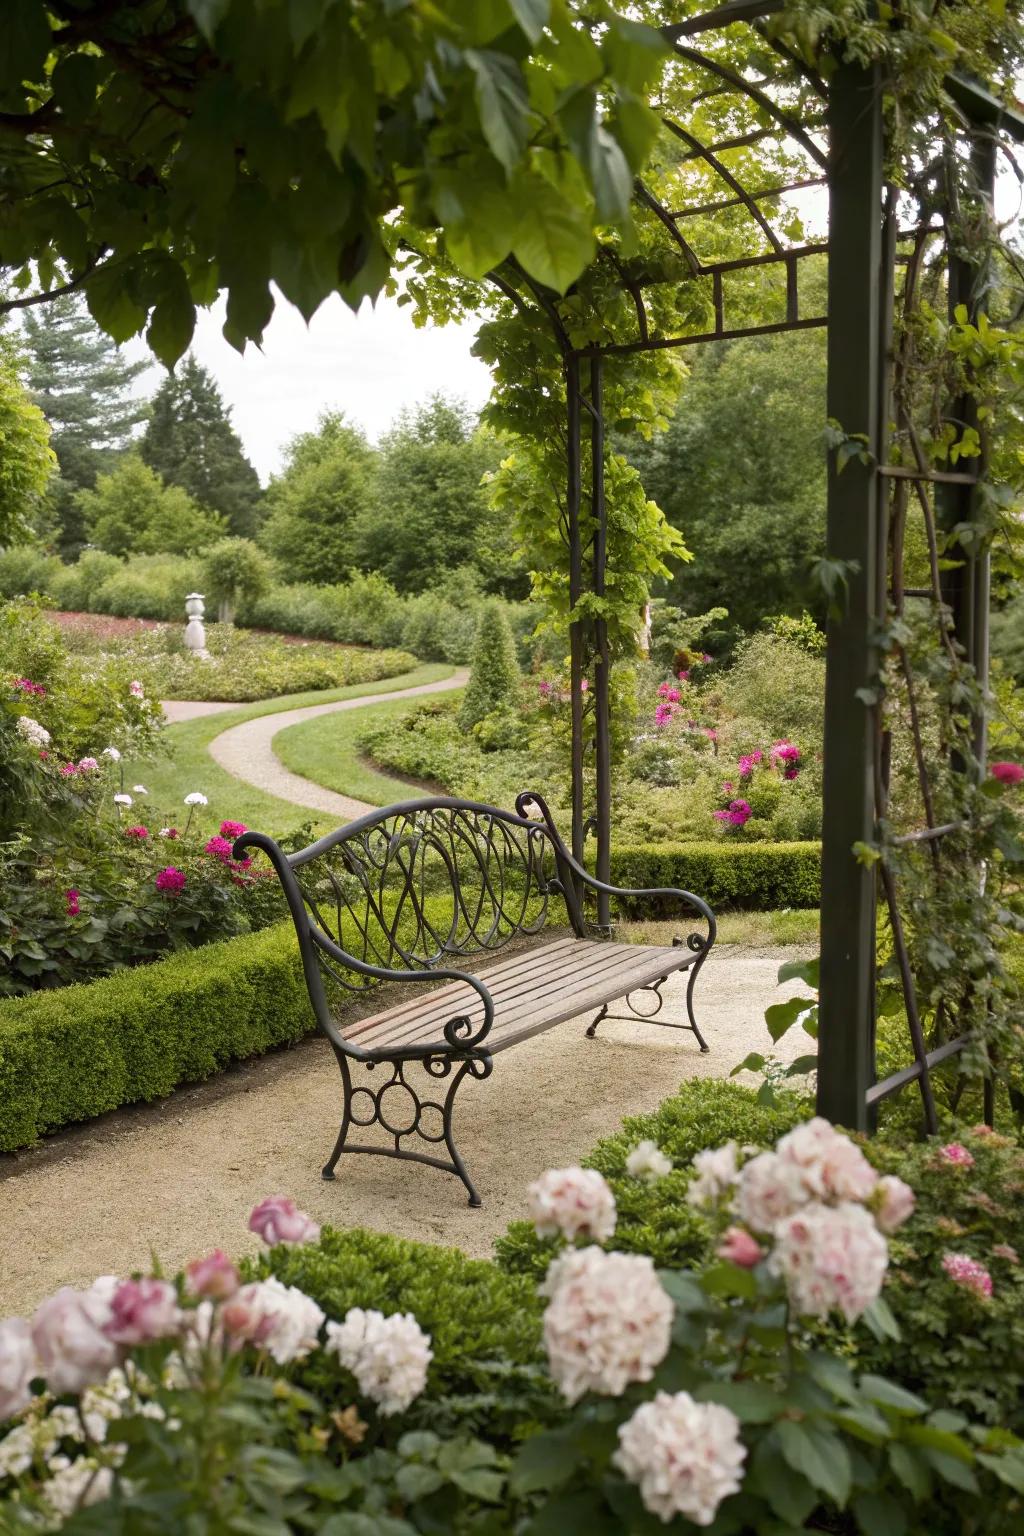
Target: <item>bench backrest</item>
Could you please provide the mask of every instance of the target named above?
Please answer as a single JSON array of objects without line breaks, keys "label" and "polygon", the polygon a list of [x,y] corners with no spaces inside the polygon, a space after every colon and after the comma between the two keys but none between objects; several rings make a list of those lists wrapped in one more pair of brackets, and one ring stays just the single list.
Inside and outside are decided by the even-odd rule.
[{"label": "bench backrest", "polygon": [[517,798],[515,813],[477,802],[445,797],[415,799],[369,813],[299,852],[287,854],[263,834],[247,833],[235,847],[261,846],[275,864],[295,922],[314,1005],[321,1003],[315,971],[348,990],[364,990],[380,981],[372,970],[409,971],[473,969],[465,962],[498,950],[517,937],[539,933],[551,916],[568,921],[579,936],[585,932],[569,855],[541,797],[525,793]]}]

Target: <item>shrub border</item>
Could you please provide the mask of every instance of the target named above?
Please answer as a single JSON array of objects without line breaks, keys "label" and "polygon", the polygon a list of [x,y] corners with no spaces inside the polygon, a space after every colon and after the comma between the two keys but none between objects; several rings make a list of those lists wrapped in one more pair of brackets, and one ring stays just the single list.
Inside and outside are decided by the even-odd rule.
[{"label": "shrub border", "polygon": [[[611,848],[611,883],[628,888],[674,887],[689,890],[703,898],[717,912],[732,909],[759,910],[792,908],[813,909],[820,904],[821,842],[765,843],[743,842],[738,839],[680,844],[637,844]],[[625,904],[629,915],[641,918],[672,914],[669,908],[660,915],[648,902]]]}]

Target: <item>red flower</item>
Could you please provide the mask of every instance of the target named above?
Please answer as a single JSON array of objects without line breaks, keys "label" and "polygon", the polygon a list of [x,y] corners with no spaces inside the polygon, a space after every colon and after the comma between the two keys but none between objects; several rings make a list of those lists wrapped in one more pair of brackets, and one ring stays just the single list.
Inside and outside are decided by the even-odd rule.
[{"label": "red flower", "polygon": [[994,762],[990,768],[991,777],[1000,783],[1007,785],[1017,785],[1024,779],[1024,766],[1010,761]]},{"label": "red flower", "polygon": [[180,892],[186,884],[186,876],[182,871],[172,866],[159,870],[155,878],[156,889],[165,892]]}]

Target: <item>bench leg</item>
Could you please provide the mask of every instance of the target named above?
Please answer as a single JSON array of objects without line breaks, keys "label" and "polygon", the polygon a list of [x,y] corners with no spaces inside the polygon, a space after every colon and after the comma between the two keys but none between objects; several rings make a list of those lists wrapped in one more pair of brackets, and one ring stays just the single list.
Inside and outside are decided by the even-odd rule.
[{"label": "bench leg", "polygon": [[[655,1022],[661,1027],[686,1030],[695,1034],[702,1055],[708,1053],[710,1049],[701,1033],[696,1021],[693,1005],[693,996],[696,979],[702,961],[698,961],[690,971],[686,996],[686,1004],[689,1024],[680,1024],[658,1019],[664,1000],[660,989],[670,973],[662,976],[646,986],[637,988],[625,996],[624,1001],[629,1011],[629,1016],[610,1013],[608,1003],[603,1006],[585,1030],[586,1038],[594,1038],[599,1024],[607,1018],[628,1022],[634,1019]],[[639,1009],[632,999],[650,993],[653,997],[653,1004]]]},{"label": "bench leg", "polygon": [[[491,1074],[492,1062],[489,1053],[482,1053],[460,1060],[445,1056],[425,1058],[398,1058],[364,1064],[372,1072],[380,1065],[391,1069],[391,1075],[379,1087],[353,1086],[349,1057],[338,1054],[344,1094],[343,1115],[338,1136],[321,1176],[326,1180],[335,1180],[335,1167],[343,1153],[378,1155],[423,1163],[456,1175],[466,1187],[470,1207],[480,1207],[481,1201],[454,1140],[454,1096],[466,1075],[482,1080]],[[448,1078],[456,1068],[443,1102],[425,1098],[407,1080],[406,1069],[415,1060],[431,1079]],[[392,1147],[348,1142],[353,1126],[366,1128],[379,1125],[393,1141]],[[448,1160],[405,1148],[404,1141],[415,1137],[429,1144],[444,1145]]]}]

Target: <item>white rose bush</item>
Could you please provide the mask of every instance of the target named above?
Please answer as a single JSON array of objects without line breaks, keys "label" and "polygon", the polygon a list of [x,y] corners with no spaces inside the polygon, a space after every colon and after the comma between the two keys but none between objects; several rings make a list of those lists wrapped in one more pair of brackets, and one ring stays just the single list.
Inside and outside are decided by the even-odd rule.
[{"label": "white rose bush", "polygon": [[[764,1151],[731,1143],[697,1154],[684,1198],[711,1224],[713,1259],[699,1271],[659,1270],[647,1254],[616,1251],[617,1201],[600,1172],[575,1168],[548,1170],[526,1195],[537,1230],[555,1245],[538,1292],[542,1364],[515,1371],[501,1357],[475,1360],[467,1378],[492,1384],[457,1398],[432,1385],[437,1345],[412,1311],[346,1303],[332,1316],[330,1294],[315,1283],[321,1228],[285,1195],[270,1195],[252,1211],[248,1225],[269,1250],[260,1262],[238,1266],[219,1249],[193,1261],[172,1281],[159,1272],[60,1289],[27,1317],[0,1320],[0,1531],[158,1536],[320,1532],[325,1536],[602,1536],[707,1531],[713,1536],[778,1536],[810,1530],[849,1536],[923,1532],[938,1501],[967,1500],[1000,1482],[1012,1499],[1024,1494],[1024,1444],[1012,1435],[931,1405],[892,1380],[853,1369],[851,1327],[891,1336],[897,1327],[883,1297],[889,1238],[914,1212],[914,1191],[894,1175],[879,1176],[855,1143],[822,1120],[810,1120]],[[652,1141],[636,1147],[628,1177],[646,1184],[671,1172],[671,1162]],[[981,1293],[970,1259],[953,1254],[949,1264]],[[306,1274],[316,1295],[291,1281]]]}]

